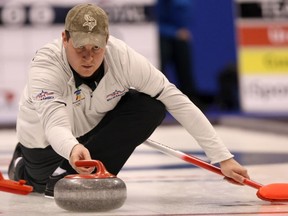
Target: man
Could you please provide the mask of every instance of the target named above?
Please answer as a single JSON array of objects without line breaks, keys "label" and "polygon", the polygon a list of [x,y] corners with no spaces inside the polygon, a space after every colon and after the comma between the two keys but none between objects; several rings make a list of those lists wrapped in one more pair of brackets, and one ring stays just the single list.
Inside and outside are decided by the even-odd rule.
[{"label": "man", "polygon": [[129,47],[123,42],[109,35],[108,26],[108,17],[102,9],[92,4],[80,4],[71,9],[68,13],[65,22],[65,30],[62,34],[62,39],[46,45],[37,52],[31,63],[28,81],[21,98],[17,123],[17,134],[19,141],[10,164],[8,173],[10,180],[26,179],[27,183],[33,186],[35,192],[43,193],[47,196],[53,196],[53,192],[56,182],[67,174],[78,173],[87,174],[92,172],[94,168],[76,167],[74,162],[81,160],[97,159],[103,162],[108,171],[116,175],[125,163],[136,147],[145,141],[162,121],[167,110],[186,128],[202,147],[213,164],[219,162],[223,173],[241,183],[244,178],[249,178],[246,170],[234,160],[232,156],[216,134],[212,126],[198,108],[142,56]]},{"label": "man", "polygon": [[178,82],[178,88],[194,102],[197,99],[196,103],[199,107],[198,100],[199,100],[197,90],[194,76],[193,72],[192,57],[192,47],[193,41],[191,29],[191,22],[193,19],[192,15],[195,6],[194,5],[193,0],[156,0],[156,8],[157,20],[159,31],[159,51],[161,63],[161,70],[165,75],[170,64],[175,70],[175,76]]}]

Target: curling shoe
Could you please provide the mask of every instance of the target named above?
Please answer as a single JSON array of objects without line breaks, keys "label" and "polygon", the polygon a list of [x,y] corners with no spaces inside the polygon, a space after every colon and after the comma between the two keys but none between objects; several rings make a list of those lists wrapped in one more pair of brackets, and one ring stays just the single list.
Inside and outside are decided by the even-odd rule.
[{"label": "curling shoe", "polygon": [[47,182],[44,194],[45,194],[45,197],[50,198],[54,198],[54,188],[56,184],[59,180],[63,178],[69,173],[65,172],[59,175],[54,176],[52,175],[50,176],[48,182]]},{"label": "curling shoe", "polygon": [[8,176],[10,180],[15,180],[17,181],[22,178],[24,167],[23,157],[22,156],[20,143],[18,143],[15,149],[11,160],[8,169]]}]

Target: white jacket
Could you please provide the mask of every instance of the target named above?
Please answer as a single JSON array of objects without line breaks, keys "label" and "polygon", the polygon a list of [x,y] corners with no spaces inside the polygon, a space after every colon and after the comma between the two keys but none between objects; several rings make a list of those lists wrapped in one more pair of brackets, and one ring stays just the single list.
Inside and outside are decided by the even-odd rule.
[{"label": "white jacket", "polygon": [[123,42],[111,36],[105,49],[104,64],[105,74],[94,92],[87,86],[83,84],[76,89],[73,74],[67,61],[65,51],[61,40],[57,40],[45,46],[38,51],[31,63],[27,84],[22,95],[19,106],[19,112],[17,122],[17,133],[18,139],[26,148],[44,148],[51,145],[58,154],[68,159],[72,149],[78,142],[76,138],[85,134],[97,125],[106,113],[114,108],[124,94],[132,87],[139,91],[147,94],[153,97],[160,93],[157,99],[161,101],[166,107],[167,111],[173,115],[199,143],[212,163],[216,163],[233,157],[217,135],[212,126],[200,110],[184,95],[159,71],[146,59],[129,47]]}]

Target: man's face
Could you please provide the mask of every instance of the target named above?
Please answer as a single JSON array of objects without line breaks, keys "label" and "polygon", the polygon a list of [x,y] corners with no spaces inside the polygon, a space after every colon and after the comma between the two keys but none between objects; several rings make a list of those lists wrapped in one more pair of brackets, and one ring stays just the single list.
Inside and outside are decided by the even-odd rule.
[{"label": "man's face", "polygon": [[80,76],[85,77],[90,77],[100,66],[104,58],[105,48],[95,47],[95,45],[88,45],[90,44],[81,47],[75,48],[73,45],[71,37],[68,42],[67,39],[65,32],[63,32],[62,35],[63,44],[66,51],[67,60],[72,67]]}]

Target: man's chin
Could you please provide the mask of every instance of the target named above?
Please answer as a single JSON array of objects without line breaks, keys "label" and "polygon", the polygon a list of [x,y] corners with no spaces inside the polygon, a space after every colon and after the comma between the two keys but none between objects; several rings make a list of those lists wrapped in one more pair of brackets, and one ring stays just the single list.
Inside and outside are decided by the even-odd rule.
[{"label": "man's chin", "polygon": [[79,73],[78,71],[79,76],[83,78],[87,78],[91,77],[94,73],[96,71],[93,71],[93,72],[89,70],[90,71],[82,71]]}]

